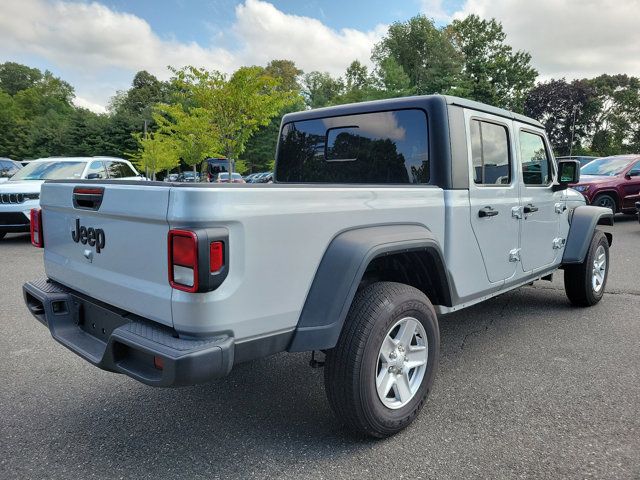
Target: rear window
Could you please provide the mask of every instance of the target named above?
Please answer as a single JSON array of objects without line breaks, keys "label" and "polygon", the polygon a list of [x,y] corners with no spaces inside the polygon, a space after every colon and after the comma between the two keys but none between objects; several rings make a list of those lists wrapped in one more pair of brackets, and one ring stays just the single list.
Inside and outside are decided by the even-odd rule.
[{"label": "rear window", "polygon": [[428,151],[427,117],[424,111],[416,109],[403,110],[371,113],[292,122],[284,125],[280,136],[276,169],[276,179],[280,183],[426,184],[430,178]]}]

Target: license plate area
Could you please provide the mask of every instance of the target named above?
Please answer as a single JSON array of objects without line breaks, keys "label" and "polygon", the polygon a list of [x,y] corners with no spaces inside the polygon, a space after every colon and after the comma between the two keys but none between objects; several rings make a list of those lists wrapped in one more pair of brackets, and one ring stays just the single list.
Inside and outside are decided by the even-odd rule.
[{"label": "license plate area", "polygon": [[107,343],[110,336],[115,329],[129,322],[126,316],[126,312],[115,310],[89,301],[73,295],[73,302],[78,308],[78,326],[85,332],[103,342]]}]

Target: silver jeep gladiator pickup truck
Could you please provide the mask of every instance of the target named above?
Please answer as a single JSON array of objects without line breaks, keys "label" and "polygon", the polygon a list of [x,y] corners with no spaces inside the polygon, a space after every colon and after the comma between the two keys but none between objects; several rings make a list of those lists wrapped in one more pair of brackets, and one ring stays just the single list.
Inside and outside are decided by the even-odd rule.
[{"label": "silver jeep gladiator pickup truck", "polygon": [[596,229],[598,224],[613,224],[612,210],[584,205],[583,197],[566,186],[579,180],[579,164],[573,160],[555,162],[542,125],[530,118],[467,100],[443,96],[421,96],[340,106],[288,114],[282,119],[273,184],[190,184],[93,181],[48,181],[42,187],[41,210],[32,211],[32,242],[43,249],[47,278],[23,285],[24,298],[29,311],[52,332],[53,338],[99,368],[123,374],[152,386],[192,385],[229,374],[234,364],[280,352],[324,352],[326,393],[332,409],[347,426],[371,436],[384,437],[402,430],[417,416],[432,385],[439,359],[439,317],[564,270],[566,292],[573,305],[590,306],[602,299],[608,274],[610,235]]}]

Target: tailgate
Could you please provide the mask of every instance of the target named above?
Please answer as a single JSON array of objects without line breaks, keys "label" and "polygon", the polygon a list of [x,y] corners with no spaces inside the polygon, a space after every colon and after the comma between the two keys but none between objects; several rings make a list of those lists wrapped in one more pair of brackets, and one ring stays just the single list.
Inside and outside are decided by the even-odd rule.
[{"label": "tailgate", "polygon": [[[151,185],[141,182],[134,184],[114,183],[47,183],[43,185],[41,199],[45,248],[44,257],[47,276],[73,289],[106,303],[167,325],[172,326],[171,303],[171,290],[167,277],[167,236],[169,228],[166,218],[170,191],[168,186]],[[103,189],[101,201],[94,204],[83,202],[79,205],[74,200],[74,187],[90,189]]]}]

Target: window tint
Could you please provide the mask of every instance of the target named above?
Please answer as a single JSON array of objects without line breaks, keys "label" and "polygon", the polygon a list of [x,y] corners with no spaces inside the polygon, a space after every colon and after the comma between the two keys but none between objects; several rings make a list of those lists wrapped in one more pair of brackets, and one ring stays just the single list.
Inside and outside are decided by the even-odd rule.
[{"label": "window tint", "polygon": [[471,146],[474,177],[474,183],[481,185],[505,185],[511,183],[508,138],[508,133],[506,127],[492,123],[475,120],[471,120]]},{"label": "window tint", "polygon": [[137,175],[129,165],[123,162],[113,161],[106,161],[107,168],[110,178],[117,178],[134,177]]},{"label": "window tint", "polygon": [[79,179],[84,171],[86,166],[86,162],[82,162],[68,161],[64,162],[54,161],[36,161],[29,164],[17,172],[11,180],[45,180],[49,179],[53,180],[62,179]]},{"label": "window tint", "polygon": [[423,111],[414,109],[371,113],[293,122],[285,125],[281,131],[275,177],[279,183],[360,183],[383,184],[423,184],[429,182],[428,136],[426,115]]},{"label": "window tint", "polygon": [[86,176],[87,179],[106,179],[107,177],[106,171],[104,165],[102,161],[95,161],[90,163]]},{"label": "window tint", "polygon": [[549,160],[543,139],[540,135],[535,134],[523,131],[520,131],[520,151],[523,176],[523,180],[526,185],[547,185],[551,183],[552,177],[552,172]]},{"label": "window tint", "polygon": [[13,162],[8,161],[4,160],[0,160],[0,178],[8,178],[14,175],[19,169]]}]

